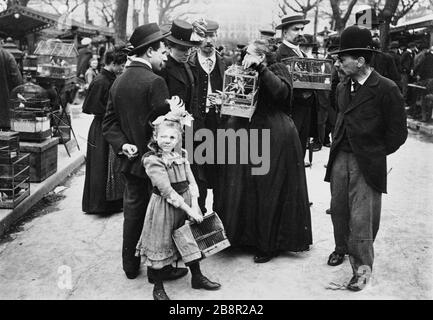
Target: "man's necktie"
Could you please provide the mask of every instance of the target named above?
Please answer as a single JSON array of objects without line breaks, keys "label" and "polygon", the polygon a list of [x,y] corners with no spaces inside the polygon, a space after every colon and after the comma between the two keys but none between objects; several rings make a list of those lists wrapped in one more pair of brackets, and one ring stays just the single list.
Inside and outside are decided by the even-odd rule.
[{"label": "man's necktie", "polygon": [[361,86],[361,84],[360,83],[356,81],[352,81],[353,91],[350,92],[351,101],[354,97],[355,97],[358,91]]},{"label": "man's necktie", "polygon": [[208,71],[209,75],[212,71],[213,65],[213,62],[211,58],[207,58],[206,62],[207,61]]}]

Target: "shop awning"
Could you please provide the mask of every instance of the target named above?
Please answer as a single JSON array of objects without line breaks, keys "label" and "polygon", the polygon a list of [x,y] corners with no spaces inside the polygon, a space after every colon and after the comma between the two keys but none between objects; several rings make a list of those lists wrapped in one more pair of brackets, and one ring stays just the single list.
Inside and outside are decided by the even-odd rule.
[{"label": "shop awning", "polygon": [[62,35],[67,37],[73,34],[74,32],[83,37],[92,37],[100,35],[110,37],[114,37],[114,30],[110,28],[86,24],[70,19],[65,20],[59,15],[42,12],[26,7],[18,6],[16,5],[0,13],[0,30],[15,39],[21,38],[28,34],[49,28],[56,28],[62,31]]},{"label": "shop awning", "polygon": [[432,15],[427,15],[422,18],[407,22],[391,28],[391,33],[393,33],[412,30],[424,28],[429,28],[433,27],[433,15],[431,14]]}]

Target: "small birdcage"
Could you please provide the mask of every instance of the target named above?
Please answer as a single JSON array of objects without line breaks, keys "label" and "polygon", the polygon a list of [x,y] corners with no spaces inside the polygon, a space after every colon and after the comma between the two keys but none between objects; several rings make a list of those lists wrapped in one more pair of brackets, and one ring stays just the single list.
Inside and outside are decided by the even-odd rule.
[{"label": "small birdcage", "polygon": [[30,194],[30,154],[20,154],[15,160],[8,164],[0,162],[0,208],[7,209],[13,209]]},{"label": "small birdcage", "polygon": [[258,74],[254,71],[246,70],[239,66],[234,65],[227,69],[224,74],[223,91],[223,99],[221,109],[221,114],[252,119],[255,109],[255,103],[254,99],[258,89]]},{"label": "small birdcage", "polygon": [[20,156],[19,141],[19,133],[10,131],[0,131],[0,164],[9,164],[16,160]]},{"label": "small birdcage", "polygon": [[42,40],[39,42],[35,52],[38,58],[38,69],[37,69],[39,76],[51,78],[67,78],[75,76],[77,65],[77,59],[78,53],[75,47],[74,43],[68,43],[58,40],[49,39],[51,40]]},{"label": "small birdcage", "polygon": [[179,251],[185,264],[191,263],[210,256],[223,250],[230,246],[230,243],[226,236],[223,224],[217,214],[214,212],[204,217],[203,222],[199,224],[196,223],[186,224],[180,228],[174,231],[173,236],[172,236],[177,248]]},{"label": "small birdcage", "polygon": [[333,60],[293,57],[288,58],[281,60],[287,67],[292,78],[293,88],[298,89],[327,90],[331,90],[332,78],[332,70]]}]

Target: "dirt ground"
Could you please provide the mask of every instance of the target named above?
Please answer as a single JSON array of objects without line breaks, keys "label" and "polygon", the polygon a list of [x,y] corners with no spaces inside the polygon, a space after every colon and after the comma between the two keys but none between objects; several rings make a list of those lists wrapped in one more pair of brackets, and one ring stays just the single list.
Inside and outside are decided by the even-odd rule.
[{"label": "dirt ground", "polygon": [[[251,254],[228,250],[207,259],[202,263],[203,273],[222,284],[221,290],[214,292],[191,290],[189,276],[165,285],[167,293],[172,299],[195,300],[228,300],[355,299],[432,299],[433,243],[433,143],[411,133],[406,144],[395,154],[388,158],[388,169],[392,168],[389,178],[389,195],[383,195],[381,227],[375,245],[375,261],[373,277],[369,284],[362,292],[354,293],[343,289],[344,284],[351,276],[349,260],[337,267],[328,267],[326,261],[334,246],[330,216],[325,214],[330,202],[329,185],[323,181],[329,148],[314,154],[313,167],[307,170],[310,197],[312,202],[313,244],[310,251],[296,254],[286,253],[265,264],[254,264]],[[81,199],[84,182],[84,168],[80,169],[66,184],[68,188],[36,211],[33,218],[15,229],[0,242],[0,299],[122,299],[152,299],[152,287],[146,280],[145,268],[136,280],[127,280],[121,266],[122,213],[106,217],[82,214]],[[331,290],[328,285],[332,282],[343,287],[339,290]]]}]

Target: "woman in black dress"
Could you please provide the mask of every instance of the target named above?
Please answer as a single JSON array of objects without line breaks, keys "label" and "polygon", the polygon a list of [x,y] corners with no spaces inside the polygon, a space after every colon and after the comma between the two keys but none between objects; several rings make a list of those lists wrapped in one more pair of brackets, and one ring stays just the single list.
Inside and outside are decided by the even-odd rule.
[{"label": "woman in black dress", "polygon": [[120,212],[122,208],[122,203],[123,183],[119,174],[114,167],[116,158],[110,149],[102,134],[102,123],[105,113],[108,99],[109,91],[117,75],[122,72],[126,61],[126,55],[121,48],[106,52],[105,57],[105,65],[101,72],[93,81],[90,85],[86,98],[83,105],[83,113],[94,114],[94,119],[89,130],[86,163],[86,173],[84,190],[82,202],[82,211],[89,214],[103,213]]},{"label": "woman in black dress", "polygon": [[[269,157],[270,164],[268,173],[263,175],[252,175],[250,170],[247,180],[246,192],[244,193],[246,210],[243,210],[243,229],[240,243],[254,248],[256,253],[254,259],[255,263],[265,263],[281,252],[287,251],[296,252],[308,250],[312,241],[311,218],[302,148],[296,128],[290,116],[292,85],[290,75],[285,65],[280,63],[267,65],[271,53],[265,41],[256,41],[248,47],[243,63],[244,68],[254,68],[259,74],[259,87],[257,97],[257,105],[249,127],[262,132],[268,128],[270,135],[270,141],[262,141],[269,144],[269,154],[261,154],[265,157]],[[266,149],[260,146],[259,154]]]}]

